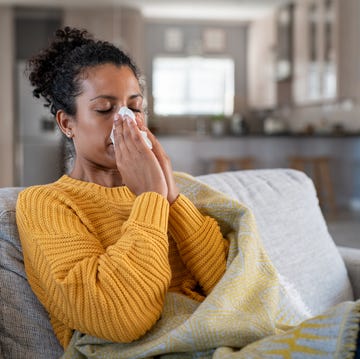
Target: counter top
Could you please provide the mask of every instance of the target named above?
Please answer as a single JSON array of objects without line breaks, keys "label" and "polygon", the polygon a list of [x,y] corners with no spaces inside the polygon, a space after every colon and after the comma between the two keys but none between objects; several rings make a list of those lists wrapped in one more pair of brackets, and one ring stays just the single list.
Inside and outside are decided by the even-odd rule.
[{"label": "counter top", "polygon": [[353,138],[360,137],[360,132],[336,133],[315,133],[311,134],[301,133],[280,133],[276,134],[256,133],[251,133],[239,135],[226,134],[219,136],[208,134],[198,134],[195,132],[190,132],[186,133],[162,134],[155,134],[159,138],[183,138],[210,139],[230,139],[259,138],[330,138]]}]

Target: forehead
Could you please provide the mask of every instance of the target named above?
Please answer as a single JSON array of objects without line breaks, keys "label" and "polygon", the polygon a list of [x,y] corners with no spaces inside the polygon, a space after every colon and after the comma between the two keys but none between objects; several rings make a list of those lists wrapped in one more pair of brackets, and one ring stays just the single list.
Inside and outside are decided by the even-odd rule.
[{"label": "forehead", "polygon": [[81,77],[82,95],[91,97],[101,94],[121,96],[130,96],[136,94],[141,93],[139,82],[131,69],[127,66],[116,66],[112,64],[104,64],[89,68],[84,71]]}]

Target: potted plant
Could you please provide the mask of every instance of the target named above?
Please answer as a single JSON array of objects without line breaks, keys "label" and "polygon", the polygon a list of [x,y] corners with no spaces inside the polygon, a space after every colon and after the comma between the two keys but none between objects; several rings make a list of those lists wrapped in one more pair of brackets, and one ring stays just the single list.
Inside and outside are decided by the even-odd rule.
[{"label": "potted plant", "polygon": [[225,118],[224,114],[220,114],[212,116],[211,121],[211,126],[212,134],[216,136],[220,136],[224,134],[225,130]]}]

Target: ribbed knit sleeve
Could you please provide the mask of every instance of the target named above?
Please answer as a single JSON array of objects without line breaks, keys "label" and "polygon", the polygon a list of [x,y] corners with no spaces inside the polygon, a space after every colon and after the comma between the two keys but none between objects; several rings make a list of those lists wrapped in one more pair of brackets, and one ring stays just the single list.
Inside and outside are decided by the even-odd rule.
[{"label": "ribbed knit sleeve", "polygon": [[213,288],[224,274],[226,267],[226,259],[228,247],[228,242],[222,235],[218,224],[215,219],[207,216],[203,216],[191,201],[183,195],[180,195],[176,201],[170,206],[169,223],[169,231],[176,242],[180,255],[187,268],[198,282],[207,296]]},{"label": "ribbed knit sleeve", "polygon": [[129,217],[121,224],[112,221],[116,212],[100,210],[89,201],[87,212],[93,216],[103,216],[102,227],[98,231],[109,230],[111,235],[116,237],[114,244],[104,247],[92,230],[92,226],[79,208],[71,204],[70,199],[56,192],[35,187],[26,190],[20,194],[17,206],[17,222],[24,254],[26,270],[32,288],[46,308],[56,319],[54,328],[62,344],[66,347],[69,339],[61,338],[61,329],[56,329],[56,325],[60,323],[69,328],[98,337],[117,342],[130,342],[142,336],[155,324],[161,313],[165,297],[171,278],[171,272],[168,259],[168,248],[167,227],[169,211],[169,204],[165,198],[155,193],[145,193],[136,198],[131,208]]}]

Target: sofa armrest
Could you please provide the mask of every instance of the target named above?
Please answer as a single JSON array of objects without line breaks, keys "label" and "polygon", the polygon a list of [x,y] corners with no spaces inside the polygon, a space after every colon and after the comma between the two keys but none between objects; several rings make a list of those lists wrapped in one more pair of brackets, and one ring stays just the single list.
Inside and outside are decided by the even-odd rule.
[{"label": "sofa armrest", "polygon": [[360,299],[360,249],[355,248],[345,247],[339,246],[338,248],[340,253],[344,260],[348,273],[350,281],[352,285],[355,300],[356,299]]}]

